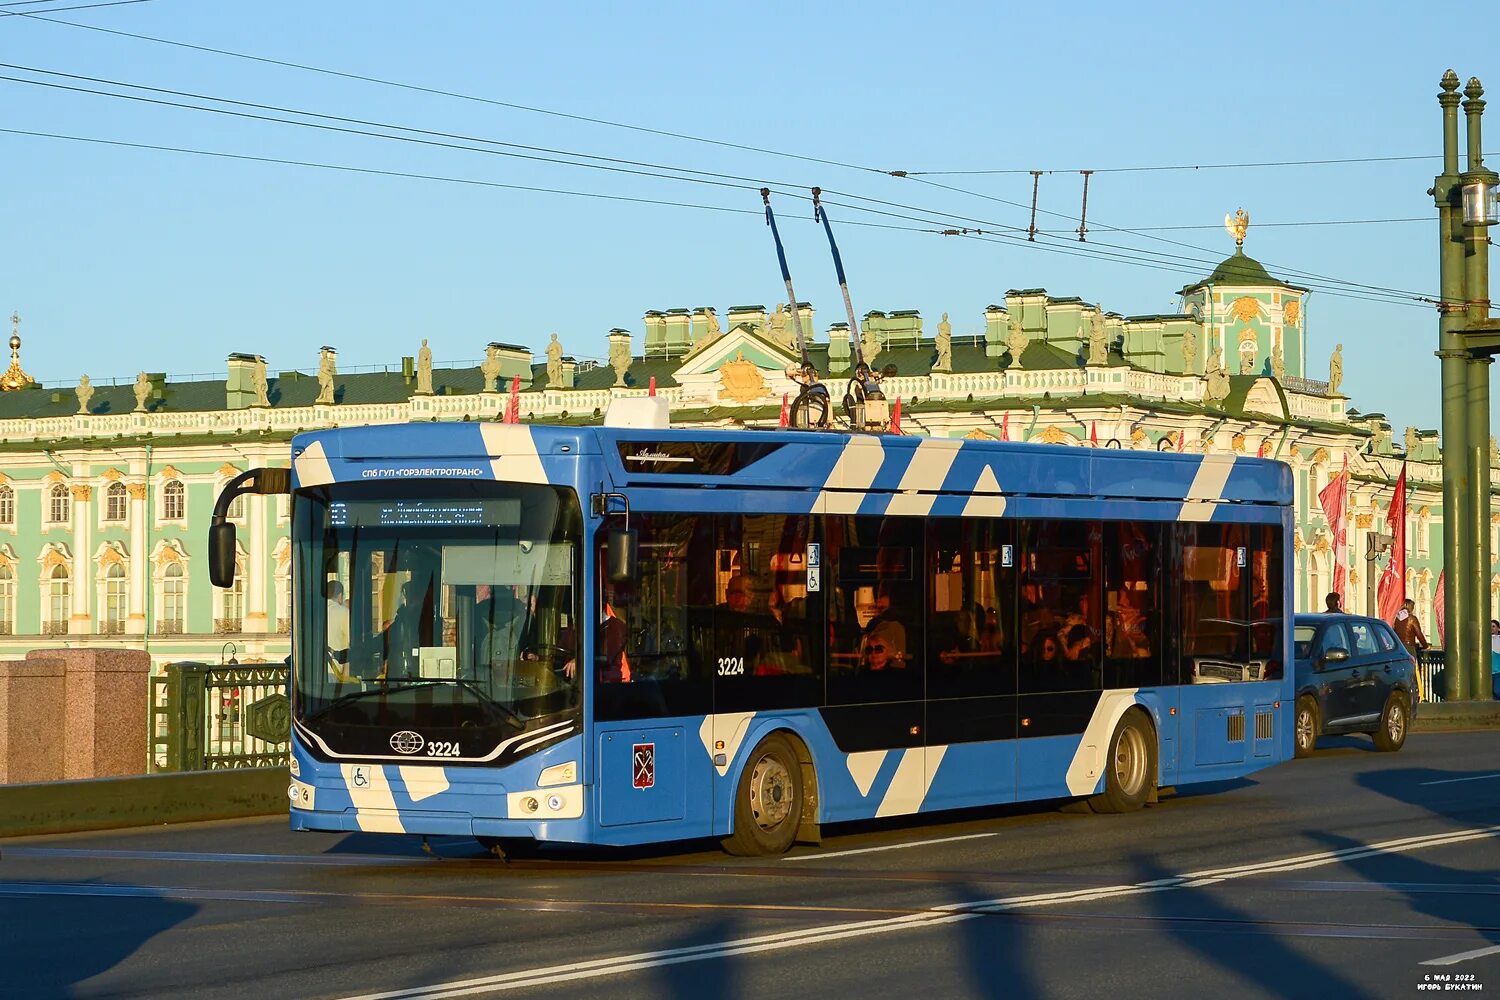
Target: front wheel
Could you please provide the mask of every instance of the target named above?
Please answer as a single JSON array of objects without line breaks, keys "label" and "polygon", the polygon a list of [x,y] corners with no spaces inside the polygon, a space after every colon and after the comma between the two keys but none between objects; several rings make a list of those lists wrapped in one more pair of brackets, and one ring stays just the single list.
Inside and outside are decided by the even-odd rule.
[{"label": "front wheel", "polygon": [[782,855],[792,844],[802,819],[803,797],[801,766],[790,739],[776,732],[762,740],[750,755],[741,776],[736,794],[733,832],[721,842],[727,853],[739,856]]},{"label": "front wheel", "polygon": [[1379,727],[1372,736],[1377,750],[1388,752],[1399,751],[1404,745],[1408,728],[1408,712],[1406,699],[1400,694],[1392,694],[1388,699],[1382,713]]},{"label": "front wheel", "polygon": [[1090,807],[1097,813],[1121,813],[1141,809],[1149,799],[1157,777],[1155,732],[1139,710],[1125,712],[1118,723],[1110,741],[1106,767],[1104,791],[1088,800]]},{"label": "front wheel", "polygon": [[1305,696],[1297,700],[1294,726],[1295,740],[1295,757],[1302,758],[1311,755],[1315,749],[1319,725],[1318,710],[1315,702],[1311,697]]}]

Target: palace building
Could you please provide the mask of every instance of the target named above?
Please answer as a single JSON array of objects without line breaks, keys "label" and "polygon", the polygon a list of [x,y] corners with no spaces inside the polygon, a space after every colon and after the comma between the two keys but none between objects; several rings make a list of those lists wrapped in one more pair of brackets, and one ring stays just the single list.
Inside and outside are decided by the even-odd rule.
[{"label": "palace building", "polygon": [[[228,478],[251,467],[289,464],[289,438],[309,429],[415,421],[502,419],[514,389],[522,422],[597,424],[612,398],[655,392],[668,400],[676,424],[774,426],[796,385],[785,373],[798,359],[791,308],[811,340],[811,359],[839,399],[855,354],[847,324],[833,323],[815,336],[815,310],[801,303],[768,309],[760,305],[647,311],[641,333],[612,329],[605,363],[577,360],[554,332],[537,359],[528,346],[492,342],[476,364],[433,366],[428,344],[391,367],[339,370],[335,350],[324,347],[315,370],[272,370],[258,353],[230,354],[224,378],[177,380],[158,373],[58,388],[38,384],[23,369],[18,316],[0,392],[0,657],[50,645],[145,647],[158,665],[175,660],[279,661],[288,651],[290,555],[287,498],[242,497],[235,505],[240,567],[233,590],[215,590],[208,581],[206,535],[214,500]],[[1335,536],[1318,503],[1318,492],[1347,462],[1351,475],[1348,516],[1349,611],[1373,611],[1366,539],[1382,530],[1403,459],[1408,463],[1407,592],[1435,643],[1434,594],[1441,561],[1442,483],[1437,431],[1407,428],[1398,441],[1380,412],[1358,412],[1341,391],[1341,347],[1312,375],[1305,289],[1280,281],[1239,248],[1206,278],[1180,290],[1180,313],[1125,317],[1090,302],[1031,289],[1009,291],[981,314],[931,322],[913,310],[869,311],[857,333],[864,358],[883,373],[886,395],[901,400],[901,430],[910,434],[1272,457],[1289,463],[1296,481],[1296,608],[1319,611],[1333,577]],[[1500,599],[1499,574],[1492,575],[1491,604]]]}]

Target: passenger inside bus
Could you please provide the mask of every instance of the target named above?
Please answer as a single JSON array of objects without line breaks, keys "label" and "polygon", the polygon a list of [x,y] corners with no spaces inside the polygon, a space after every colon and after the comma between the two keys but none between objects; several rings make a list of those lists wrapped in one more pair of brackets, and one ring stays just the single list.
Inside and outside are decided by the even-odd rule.
[{"label": "passenger inside bus", "polygon": [[888,669],[903,669],[907,666],[904,627],[898,622],[887,620],[872,623],[872,627],[866,632],[862,645],[861,666],[870,671],[880,671]]}]

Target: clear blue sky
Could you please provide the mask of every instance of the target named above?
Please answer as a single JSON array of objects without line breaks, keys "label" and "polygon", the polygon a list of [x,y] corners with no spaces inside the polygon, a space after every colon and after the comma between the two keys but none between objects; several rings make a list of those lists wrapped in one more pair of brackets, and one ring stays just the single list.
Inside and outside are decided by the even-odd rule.
[{"label": "clear blue sky", "polygon": [[[1487,79],[1500,99],[1500,62],[1490,34],[1445,30],[1410,4],[1201,6],[864,3],[835,14],[830,4],[528,4],[249,0],[154,0],[60,14],[60,18],[576,114],[892,170],[1059,169],[1415,155],[1441,152],[1437,84],[1445,68]],[[609,327],[640,333],[644,310],[777,302],[785,298],[766,228],[757,217],[225,160],[0,134],[8,193],[0,255],[0,307],[22,313],[26,367],[42,381],[131,377],[138,369],[219,373],[232,350],[266,354],[273,370],[314,367],[319,344],[336,345],[342,366],[394,363],[429,337],[437,360],[478,358],[491,339],[542,347],[555,330],[571,354],[603,357]],[[1432,159],[1385,163],[1095,174],[1088,207],[1093,227],[1209,226],[1160,234],[1203,250],[1095,231],[1094,240],[1186,256],[1174,272],[1008,245],[849,225],[856,221],[927,225],[835,208],[856,310],[920,308],[930,327],[947,310],[958,334],[981,330],[983,308],[1010,288],[1043,287],[1130,314],[1176,311],[1176,292],[1231,251],[1222,216],[1243,205],[1254,219],[1246,250],[1284,278],[1292,269],[1432,295],[1437,285]],[[350,117],[832,189],[1007,226],[1026,226],[1027,210],[905,180],[318,75],[16,17],[0,17],[3,62]],[[4,127],[758,210],[754,193],[243,120],[3,82]],[[1344,343],[1345,388],[1360,409],[1385,411],[1395,427],[1439,425],[1435,312],[1316,293],[1308,306],[1311,376],[1324,377],[1333,343]],[[778,200],[799,297],[815,304],[819,332],[843,314],[826,249],[805,202]],[[1006,174],[932,178],[1001,200],[1030,202],[1030,177]],[[1081,179],[1065,171],[1041,179],[1042,208],[1076,213]],[[1265,223],[1395,218],[1428,220],[1404,224],[1276,228]],[[1500,114],[1489,114],[1490,150],[1500,150]],[[1043,216],[1046,229],[1077,224]]]}]

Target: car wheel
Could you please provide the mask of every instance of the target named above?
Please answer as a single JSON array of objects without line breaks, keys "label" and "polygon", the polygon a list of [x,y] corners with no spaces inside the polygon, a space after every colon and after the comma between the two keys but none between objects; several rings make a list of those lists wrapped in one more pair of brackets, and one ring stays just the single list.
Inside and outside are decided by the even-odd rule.
[{"label": "car wheel", "polygon": [[1087,801],[1096,813],[1121,813],[1140,809],[1149,799],[1157,780],[1156,733],[1139,710],[1126,711],[1118,723],[1109,744],[1109,753],[1105,762],[1105,789]]},{"label": "car wheel", "polygon": [[1399,751],[1404,744],[1408,729],[1409,713],[1405,697],[1400,694],[1392,694],[1387,701],[1382,714],[1379,727],[1373,735],[1375,745],[1378,750],[1389,752]]},{"label": "car wheel", "polygon": [[1304,696],[1296,702],[1294,729],[1295,756],[1299,758],[1306,757],[1312,754],[1315,748],[1320,723],[1317,705],[1314,699],[1309,696]]},{"label": "car wheel", "polygon": [[792,845],[801,822],[803,805],[802,770],[796,753],[789,739],[780,733],[773,733],[758,744],[747,760],[736,791],[733,833],[720,842],[728,853],[740,856],[778,855],[786,852]]}]

